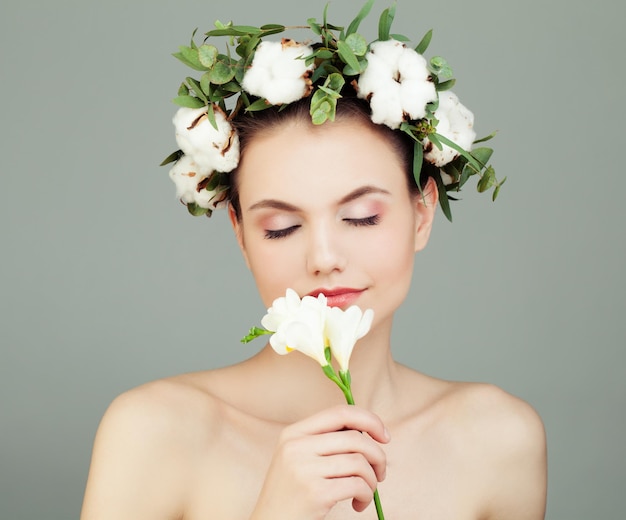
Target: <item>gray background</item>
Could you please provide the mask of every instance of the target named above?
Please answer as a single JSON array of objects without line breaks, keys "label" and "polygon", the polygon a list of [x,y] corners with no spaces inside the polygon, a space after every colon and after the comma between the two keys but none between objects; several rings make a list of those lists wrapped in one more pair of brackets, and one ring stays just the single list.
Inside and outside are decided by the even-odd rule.
[{"label": "gray background", "polygon": [[[146,381],[176,373],[220,366],[245,358],[261,344],[242,346],[237,340],[265,311],[239,255],[224,214],[208,219],[192,219],[175,199],[173,186],[159,161],[175,148],[171,118],[176,108],[170,102],[187,70],[171,56],[197,26],[206,31],[215,19],[255,24],[268,22],[303,23],[310,15],[320,18],[325,0],[253,2],[176,1],[10,0],[0,7],[0,95],[2,188],[0,192],[0,519],[63,519],[78,517],[95,429],[108,403],[120,392]],[[429,248],[419,256],[411,296],[399,314],[394,340],[397,357],[415,368],[442,378],[493,382],[532,403],[544,418],[549,440],[549,519],[623,519],[626,482],[625,296],[624,164],[624,8],[607,0],[590,3],[536,0],[521,2],[474,1],[418,2],[401,0],[394,29],[418,39],[431,27],[436,30],[429,53],[446,56],[459,80],[455,90],[476,115],[479,135],[498,129],[494,162],[499,175],[510,177],[495,205],[470,189],[453,208],[455,223],[451,226],[440,214]],[[362,2],[335,1],[330,10],[330,21],[347,24]],[[380,1],[367,29],[387,3]]]}]

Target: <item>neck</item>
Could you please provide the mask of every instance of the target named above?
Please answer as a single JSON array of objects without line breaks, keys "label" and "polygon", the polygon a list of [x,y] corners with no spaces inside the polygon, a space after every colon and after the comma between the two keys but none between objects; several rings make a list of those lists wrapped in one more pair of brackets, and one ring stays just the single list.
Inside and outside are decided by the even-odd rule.
[{"label": "neck", "polygon": [[[299,352],[294,352],[284,356],[276,354],[268,344],[264,349],[249,361],[249,366],[255,373],[248,376],[255,378],[257,390],[256,396],[241,396],[251,408],[262,411],[265,416],[279,422],[294,422],[328,407],[345,402],[343,394],[339,388],[325,376],[318,363]],[[379,414],[390,407],[397,398],[397,391],[394,383],[397,364],[393,361],[390,350],[390,335],[391,327],[379,326],[370,332],[356,344],[350,362],[350,371],[352,378],[352,388],[355,404]]]}]

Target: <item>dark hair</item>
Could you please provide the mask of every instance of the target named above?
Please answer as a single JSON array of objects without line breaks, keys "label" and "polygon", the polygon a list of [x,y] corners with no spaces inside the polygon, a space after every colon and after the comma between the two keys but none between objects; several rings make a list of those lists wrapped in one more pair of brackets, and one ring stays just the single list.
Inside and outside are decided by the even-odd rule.
[{"label": "dark hair", "polygon": [[[390,143],[397,152],[401,160],[406,176],[408,188],[411,194],[419,194],[419,188],[415,182],[413,171],[413,153],[415,141],[404,132],[392,129],[384,125],[375,124],[371,121],[369,104],[366,100],[360,99],[355,96],[344,96],[337,101],[336,120],[350,120],[357,121],[373,130]],[[258,112],[237,115],[232,122],[238,134],[240,142],[240,154],[243,155],[249,142],[260,133],[266,133],[272,129],[294,121],[307,121],[312,125],[310,113],[310,98],[306,97],[285,107],[278,107],[274,106]],[[241,211],[239,201],[237,168],[230,175],[229,201],[238,219],[240,219]],[[424,186],[429,176],[428,172],[423,169],[419,184]]]}]

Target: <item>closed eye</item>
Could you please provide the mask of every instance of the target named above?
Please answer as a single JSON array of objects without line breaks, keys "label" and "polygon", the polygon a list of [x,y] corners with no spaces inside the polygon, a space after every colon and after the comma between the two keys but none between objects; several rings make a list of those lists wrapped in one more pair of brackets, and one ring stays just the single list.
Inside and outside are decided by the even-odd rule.
[{"label": "closed eye", "polygon": [[372,226],[377,225],[380,221],[380,215],[376,214],[365,218],[355,219],[344,218],[343,220],[351,225],[356,226]]},{"label": "closed eye", "polygon": [[296,225],[285,228],[276,230],[265,230],[265,239],[276,239],[283,238],[289,235],[295,231],[301,225]]}]

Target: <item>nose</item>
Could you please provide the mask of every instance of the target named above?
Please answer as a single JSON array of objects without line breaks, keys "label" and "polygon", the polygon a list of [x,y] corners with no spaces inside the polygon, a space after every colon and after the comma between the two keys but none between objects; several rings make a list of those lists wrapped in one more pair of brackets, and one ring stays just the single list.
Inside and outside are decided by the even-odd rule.
[{"label": "nose", "polygon": [[346,263],[346,256],[339,235],[333,232],[332,225],[321,223],[311,227],[308,246],[307,259],[307,267],[308,271],[316,276],[330,274],[334,272],[340,272],[344,270]]}]

